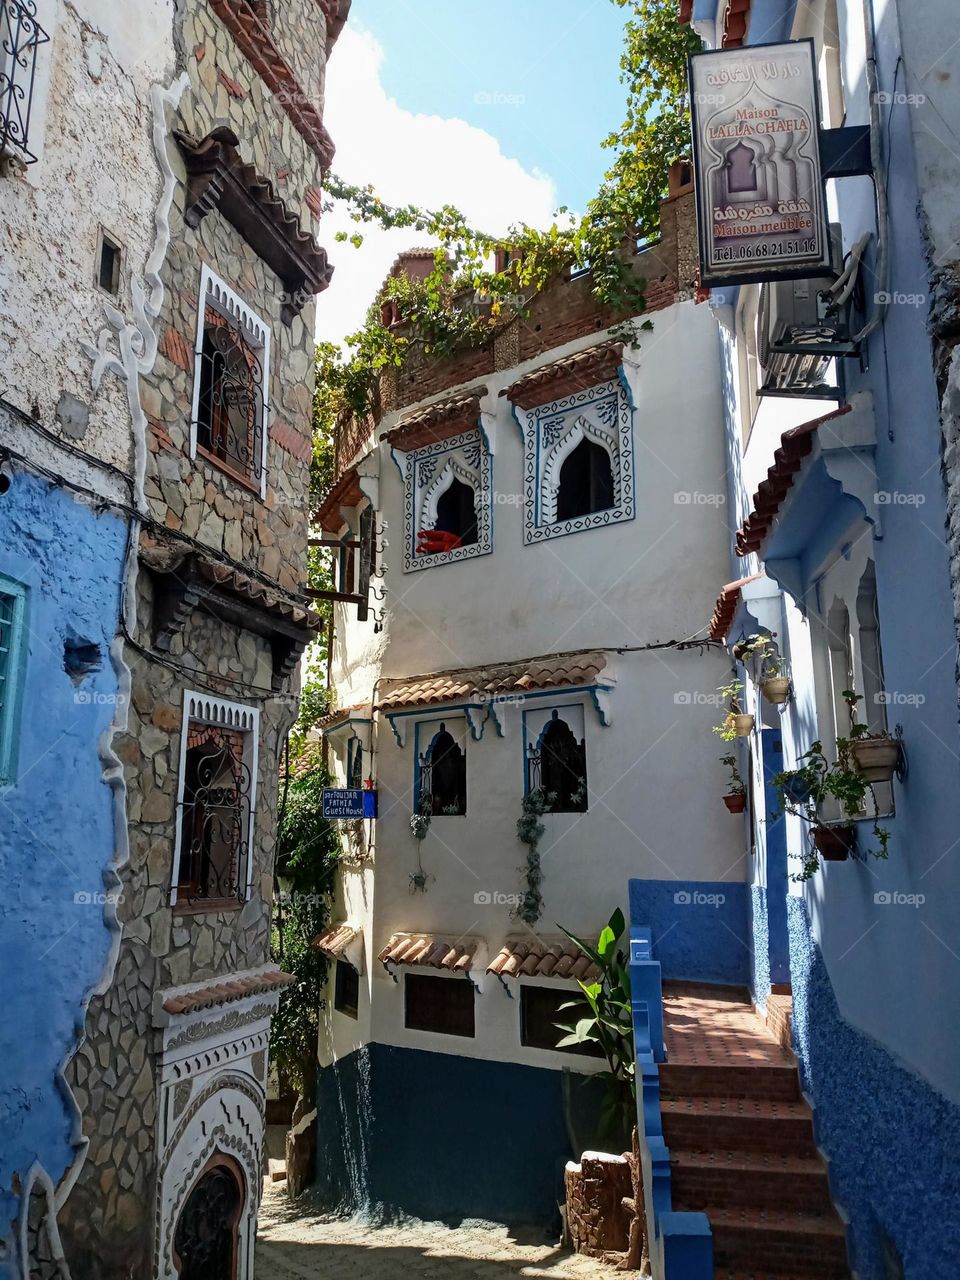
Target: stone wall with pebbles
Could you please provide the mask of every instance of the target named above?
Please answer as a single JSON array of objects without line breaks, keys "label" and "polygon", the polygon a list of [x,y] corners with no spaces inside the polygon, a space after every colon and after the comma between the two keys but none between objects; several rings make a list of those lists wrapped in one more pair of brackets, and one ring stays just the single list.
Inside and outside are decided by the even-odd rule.
[{"label": "stone wall with pebbles", "polygon": [[[66,1071],[90,1149],[59,1220],[73,1280],[125,1280],[152,1275],[157,1189],[157,1100],[159,1039],[154,1017],[163,989],[229,975],[267,963],[277,818],[279,751],[296,712],[296,697],[287,689],[272,694],[270,641],[205,614],[192,613],[165,657],[154,653],[152,579],[141,569],[137,589],[137,631],[125,654],[132,678],[127,731],[112,741],[125,778],[130,859],[119,870],[123,891],[117,914],[123,931],[110,987],[89,1002],[83,1044]],[[205,547],[213,558],[238,562],[292,592],[303,586],[306,559],[315,305],[310,301],[288,326],[281,321],[282,283],[216,209],[193,231],[184,224],[185,170],[172,136],[167,148],[178,182],[171,218],[171,238],[161,273],[165,289],[156,365],[140,384],[141,401],[149,422],[145,494],[153,520]],[[171,906],[184,689],[197,689],[261,708],[252,890],[248,901],[231,910],[205,911]],[[265,498],[210,462],[189,456],[194,357],[201,267],[205,262],[271,326],[270,407]],[[320,163],[208,3],[188,0],[176,36],[191,82],[168,126],[199,136],[227,123],[240,138],[240,154],[266,176],[306,228],[313,216],[305,194],[320,184]],[[273,6],[274,37],[303,77],[312,58],[313,73],[304,89],[319,109],[323,78],[325,25],[319,0],[296,0],[290,7]]]}]

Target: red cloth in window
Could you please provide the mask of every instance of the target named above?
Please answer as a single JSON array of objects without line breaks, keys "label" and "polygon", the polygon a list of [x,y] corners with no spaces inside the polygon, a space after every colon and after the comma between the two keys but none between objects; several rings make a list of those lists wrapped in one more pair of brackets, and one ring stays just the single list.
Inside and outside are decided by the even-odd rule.
[{"label": "red cloth in window", "polygon": [[449,551],[461,545],[461,535],[439,530],[420,530],[417,536],[416,554],[421,555],[440,553]]}]

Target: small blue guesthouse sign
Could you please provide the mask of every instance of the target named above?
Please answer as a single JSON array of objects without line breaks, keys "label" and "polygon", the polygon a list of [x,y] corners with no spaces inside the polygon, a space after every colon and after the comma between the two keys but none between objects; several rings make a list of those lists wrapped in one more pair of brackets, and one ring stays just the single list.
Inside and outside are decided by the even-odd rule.
[{"label": "small blue guesthouse sign", "polygon": [[347,820],[377,817],[377,792],[372,789],[350,788],[344,789],[324,788],[322,799],[322,809],[323,817],[332,820]]}]

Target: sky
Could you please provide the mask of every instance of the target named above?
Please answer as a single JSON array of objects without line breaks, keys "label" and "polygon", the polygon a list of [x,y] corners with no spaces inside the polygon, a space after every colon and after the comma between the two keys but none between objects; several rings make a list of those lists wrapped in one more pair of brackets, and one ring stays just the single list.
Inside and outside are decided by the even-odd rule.
[{"label": "sky", "polygon": [[[599,143],[623,118],[625,99],[618,68],[625,12],[609,0],[354,0],[350,17],[334,49],[327,73],[325,121],[337,147],[334,171],[350,183],[371,183],[388,202],[458,206],[474,224],[495,233],[518,221],[548,227],[560,205],[582,212],[610,159]],[[333,282],[319,300],[317,339],[339,341],[361,325],[366,309],[400,249],[425,242],[422,233],[358,228],[336,209],[321,220],[320,239],[335,266]],[[364,233],[362,250],[333,240],[340,229]]]}]

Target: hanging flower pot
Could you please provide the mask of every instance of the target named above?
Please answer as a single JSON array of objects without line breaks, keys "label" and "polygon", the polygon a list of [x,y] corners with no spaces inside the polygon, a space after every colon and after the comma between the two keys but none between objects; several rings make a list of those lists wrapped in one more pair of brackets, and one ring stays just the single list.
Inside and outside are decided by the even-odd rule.
[{"label": "hanging flower pot", "polygon": [[787,702],[790,696],[791,681],[788,676],[779,675],[764,678],[760,685],[763,695],[771,704],[781,705]]},{"label": "hanging flower pot", "polygon": [[723,802],[730,813],[736,814],[740,814],[745,811],[746,803],[746,797],[744,793],[730,793],[722,796]]},{"label": "hanging flower pot", "polygon": [[794,805],[801,805],[809,798],[811,791],[811,782],[803,773],[795,772],[782,775],[780,784],[785,798]]},{"label": "hanging flower pot", "polygon": [[895,774],[900,758],[900,741],[891,735],[879,735],[874,737],[865,737],[853,740],[850,745],[850,750],[859,774],[870,783],[890,782]]},{"label": "hanging flower pot", "polygon": [[843,861],[848,859],[856,844],[856,829],[853,824],[846,825],[817,825],[812,828],[812,834],[815,846],[825,861]]},{"label": "hanging flower pot", "polygon": [[753,714],[735,713],[732,716],[734,731],[736,737],[747,737],[752,733],[755,722],[755,718]]}]

